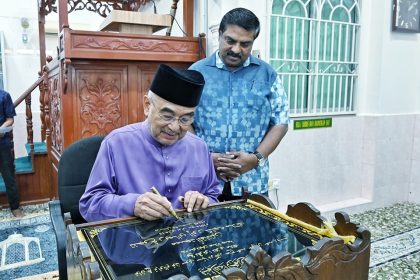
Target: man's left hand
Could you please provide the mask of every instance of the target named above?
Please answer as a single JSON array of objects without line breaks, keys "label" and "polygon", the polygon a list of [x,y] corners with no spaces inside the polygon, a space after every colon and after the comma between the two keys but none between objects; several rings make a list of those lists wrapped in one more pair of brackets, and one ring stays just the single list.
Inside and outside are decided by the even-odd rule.
[{"label": "man's left hand", "polygon": [[190,212],[201,209],[205,209],[208,207],[209,203],[209,198],[206,196],[196,191],[189,191],[185,193],[183,204],[189,213]]},{"label": "man's left hand", "polygon": [[232,180],[245,173],[253,169],[258,163],[258,161],[255,155],[245,152],[229,152],[229,155],[233,155],[233,158],[228,160],[222,158],[218,160],[221,162],[235,164],[239,167],[239,168],[235,170],[237,175],[238,176],[234,176],[235,173],[231,172],[225,168],[219,168],[219,172],[223,175],[224,175],[230,180]]}]

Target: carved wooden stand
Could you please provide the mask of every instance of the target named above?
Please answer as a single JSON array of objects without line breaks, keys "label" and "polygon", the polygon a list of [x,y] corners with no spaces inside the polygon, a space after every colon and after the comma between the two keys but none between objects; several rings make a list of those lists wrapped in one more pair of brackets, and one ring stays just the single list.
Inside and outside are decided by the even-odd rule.
[{"label": "carved wooden stand", "polygon": [[[227,279],[293,279],[346,280],[346,279],[359,280],[368,279],[369,262],[370,254],[370,232],[365,228],[357,224],[351,223],[347,214],[343,212],[335,213],[336,223],[334,227],[338,234],[343,235],[353,235],[357,237],[355,242],[350,245],[344,244],[343,240],[339,238],[331,238],[325,237],[318,242],[313,246],[307,248],[307,252],[301,260],[294,259],[289,253],[285,252],[275,256],[270,256],[258,246],[253,246],[242,268],[241,269],[233,268],[224,270],[218,280]],[[324,219],[316,209],[310,203],[299,203],[295,205],[289,205],[287,212],[289,216],[293,217],[319,227]],[[185,277],[179,279],[189,279]]]},{"label": "carved wooden stand", "polygon": [[[346,245],[341,238],[334,238],[324,237],[313,246],[308,247],[306,253],[301,260],[293,258],[291,254],[287,252],[283,252],[275,256],[271,256],[258,246],[254,245],[241,268],[230,268],[222,271],[222,275],[215,278],[215,280],[238,280],[247,279],[252,280],[256,279],[261,280],[279,279],[326,280],[363,280],[368,278],[371,236],[369,231],[362,226],[350,222],[349,216],[343,212],[338,212],[335,214],[336,224],[334,227],[337,233],[344,236],[352,235],[357,237],[354,243],[350,245]],[[325,218],[321,216],[319,211],[309,203],[300,203],[293,205],[289,205],[286,214],[291,217],[295,218],[320,228]],[[274,208],[272,203],[266,197],[258,195],[250,195],[245,193],[244,197]],[[177,275],[168,279],[172,280],[198,280],[197,276],[189,278],[184,275]]]},{"label": "carved wooden stand", "polygon": [[[334,227],[338,234],[343,235],[353,235],[357,237],[356,241],[350,245],[344,244],[343,240],[339,238],[331,238],[325,237],[318,242],[313,246],[307,248],[307,252],[301,260],[294,259],[289,253],[285,252],[275,256],[270,256],[258,246],[253,246],[242,268],[241,269],[233,268],[224,270],[218,279],[312,279],[326,280],[341,279],[339,280],[352,279],[357,280],[368,279],[369,262],[370,254],[370,232],[362,226],[352,223],[346,213],[342,212],[335,213],[336,223]],[[309,203],[299,203],[295,205],[289,205],[287,215],[306,222],[315,226],[320,227],[325,218],[320,216],[320,212]]]}]

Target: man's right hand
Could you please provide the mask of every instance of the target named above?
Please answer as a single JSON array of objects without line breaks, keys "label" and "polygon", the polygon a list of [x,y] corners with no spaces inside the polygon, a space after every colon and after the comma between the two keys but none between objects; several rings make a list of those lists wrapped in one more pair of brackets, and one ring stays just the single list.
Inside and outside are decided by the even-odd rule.
[{"label": "man's right hand", "polygon": [[230,181],[240,176],[241,174],[240,172],[241,166],[235,162],[235,156],[231,154],[223,153],[211,153],[212,157],[213,163],[214,164],[217,176],[223,180],[224,182]]},{"label": "man's right hand", "polygon": [[151,192],[148,192],[143,194],[138,197],[135,203],[134,212],[134,216],[136,216],[149,221],[158,219],[164,216],[170,216],[170,211],[173,207],[166,197],[155,194]]}]

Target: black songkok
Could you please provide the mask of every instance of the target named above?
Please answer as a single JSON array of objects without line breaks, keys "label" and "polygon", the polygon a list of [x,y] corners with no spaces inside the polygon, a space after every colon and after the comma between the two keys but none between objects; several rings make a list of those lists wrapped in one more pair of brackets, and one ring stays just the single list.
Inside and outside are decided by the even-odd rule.
[{"label": "black songkok", "polygon": [[200,72],[193,70],[184,70],[174,69],[164,64],[160,64],[155,75],[154,79],[151,84],[150,90],[162,98],[172,103],[186,107],[196,107],[199,103],[202,92],[205,82],[204,78]]}]

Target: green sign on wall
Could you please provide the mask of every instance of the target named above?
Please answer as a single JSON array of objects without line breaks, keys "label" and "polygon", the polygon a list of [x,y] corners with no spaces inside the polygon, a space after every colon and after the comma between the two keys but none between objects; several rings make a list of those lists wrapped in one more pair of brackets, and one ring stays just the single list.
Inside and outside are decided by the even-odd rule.
[{"label": "green sign on wall", "polygon": [[294,130],[299,130],[304,129],[315,128],[332,127],[332,118],[324,118],[320,119],[306,119],[294,120],[293,125]]}]

